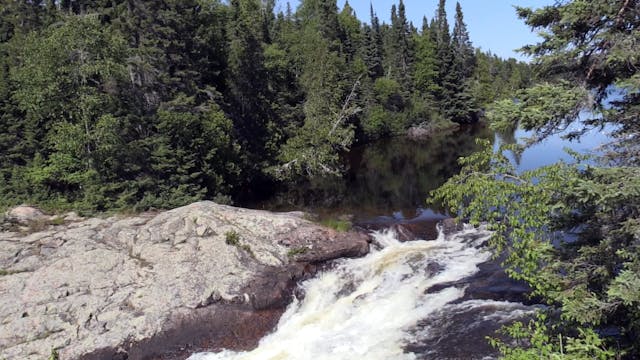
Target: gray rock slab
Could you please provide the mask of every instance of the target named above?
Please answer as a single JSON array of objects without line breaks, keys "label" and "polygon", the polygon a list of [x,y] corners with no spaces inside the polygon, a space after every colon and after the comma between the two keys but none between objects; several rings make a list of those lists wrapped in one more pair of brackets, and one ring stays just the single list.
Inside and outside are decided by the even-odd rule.
[{"label": "gray rock slab", "polygon": [[[362,234],[342,233],[313,224],[296,213],[276,213],[232,207],[204,201],[161,213],[103,219],[92,218],[61,226],[50,226],[42,232],[27,234],[0,231],[0,358],[33,360],[47,358],[52,348],[58,349],[62,359],[74,359],[100,349],[117,348],[124,344],[147,340],[174,326],[172,321],[177,315],[188,316],[198,309],[218,303],[244,304],[250,309],[258,298],[261,310],[273,304],[281,305],[283,294],[287,289],[285,282],[295,278],[294,274],[281,274],[298,262],[313,263],[344,256],[361,256],[368,251],[368,237]],[[237,244],[228,244],[229,234],[237,234]],[[291,249],[309,248],[297,257]],[[260,281],[265,278],[276,279],[270,282]]]}]

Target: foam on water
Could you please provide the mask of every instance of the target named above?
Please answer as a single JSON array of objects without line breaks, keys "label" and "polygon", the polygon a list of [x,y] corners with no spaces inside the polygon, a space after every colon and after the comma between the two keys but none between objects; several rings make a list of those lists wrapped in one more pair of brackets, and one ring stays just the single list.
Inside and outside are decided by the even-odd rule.
[{"label": "foam on water", "polygon": [[[219,360],[224,359],[247,360],[268,360],[285,359],[289,360],[392,359],[415,359],[417,355],[404,351],[405,346],[412,338],[410,331],[418,321],[446,308],[450,304],[464,295],[464,287],[452,285],[477,272],[477,265],[488,260],[491,255],[480,246],[490,235],[487,231],[467,228],[460,233],[446,237],[441,234],[437,240],[400,243],[391,231],[374,233],[375,241],[383,247],[362,258],[342,260],[333,268],[301,284],[306,296],[301,300],[294,300],[282,317],[275,331],[261,340],[258,348],[248,352],[237,352],[201,353],[192,355],[189,360]],[[441,291],[427,292],[433,285],[440,285]],[[476,306],[480,303],[463,303],[459,306]]]}]

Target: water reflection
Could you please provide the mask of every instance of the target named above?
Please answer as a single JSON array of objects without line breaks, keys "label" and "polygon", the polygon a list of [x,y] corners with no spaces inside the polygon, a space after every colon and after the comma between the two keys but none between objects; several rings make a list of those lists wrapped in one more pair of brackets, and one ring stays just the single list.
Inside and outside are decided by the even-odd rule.
[{"label": "water reflection", "polygon": [[[609,125],[602,128],[593,128],[589,129],[578,139],[571,141],[566,139],[565,136],[570,133],[580,131],[585,127],[581,122],[576,122],[567,128],[564,132],[552,135],[540,142],[526,148],[524,152],[517,154],[510,152],[507,154],[514,163],[519,172],[531,170],[535,169],[561,161],[569,163],[575,163],[574,158],[564,150],[569,149],[580,154],[585,154],[600,155],[603,147],[612,140],[611,133],[616,129]],[[528,138],[532,137],[533,133],[518,129],[512,132],[500,133],[495,133],[494,149],[498,149],[501,144],[525,144]]]},{"label": "water reflection", "polygon": [[[452,133],[438,135],[421,142],[414,142],[403,137],[393,138],[354,148],[344,159],[349,172],[342,178],[318,178],[305,183],[279,189],[268,200],[240,205],[256,208],[279,211],[301,210],[314,213],[324,217],[334,217],[347,214],[352,216],[355,223],[387,223],[429,221],[438,220],[443,217],[439,208],[426,208],[425,201],[430,191],[435,189],[460,170],[458,159],[479,150],[476,139],[483,138],[492,140],[495,150],[501,144],[523,143],[532,134],[518,129],[512,132],[494,133],[486,127],[477,125]],[[611,129],[591,129],[578,141],[571,142],[562,138],[562,134],[554,135],[519,154],[508,154],[516,165],[519,171],[529,170],[554,163],[560,160],[571,162],[572,158],[563,149],[569,148],[580,153],[592,152],[610,140],[609,133]],[[575,131],[570,128],[566,131]]]},{"label": "water reflection", "polygon": [[426,199],[430,191],[440,186],[450,177],[460,170],[458,159],[480,149],[474,139],[480,138],[494,139],[493,133],[483,126],[467,127],[454,133],[438,135],[421,142],[415,142],[402,137],[384,140],[371,144],[354,148],[345,158],[348,171],[344,178],[323,178],[315,179],[307,183],[283,189],[272,198],[254,206],[260,208],[274,210],[305,210],[323,215],[352,214],[357,222],[382,216],[399,219],[436,214],[424,208]]}]

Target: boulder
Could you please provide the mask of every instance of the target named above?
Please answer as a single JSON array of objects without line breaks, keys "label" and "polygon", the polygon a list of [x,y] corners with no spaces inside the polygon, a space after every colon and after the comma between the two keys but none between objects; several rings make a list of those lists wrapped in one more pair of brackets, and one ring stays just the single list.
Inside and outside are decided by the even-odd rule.
[{"label": "boulder", "polygon": [[[289,303],[297,281],[311,275],[316,263],[346,256],[362,256],[368,252],[370,238],[362,233],[340,233],[310,222],[298,214],[276,213],[232,207],[209,202],[199,202],[188,206],[156,214],[143,214],[133,217],[90,218],[26,235],[0,231],[0,358],[33,360],[47,358],[52,348],[58,349],[61,359],[80,359],[143,358],[158,356],[174,349],[188,349],[192,346],[240,348],[250,346],[275,325],[284,307]],[[260,325],[251,331],[253,321]]]},{"label": "boulder", "polygon": [[430,138],[434,132],[432,128],[427,126],[412,126],[414,127],[410,127],[407,131],[407,137],[412,140],[422,140]]},{"label": "boulder", "polygon": [[437,217],[433,218],[427,218],[425,219],[419,218],[407,220],[399,220],[391,218],[367,223],[359,223],[354,228],[363,231],[382,231],[389,230],[394,231],[397,236],[397,239],[402,242],[418,240],[432,240],[438,237],[438,225],[441,221],[441,219]]},{"label": "boulder", "polygon": [[21,205],[11,209],[6,212],[5,216],[5,220],[9,222],[18,224],[23,225],[27,225],[32,222],[43,220],[47,220],[50,218],[46,215],[38,208],[26,205]]},{"label": "boulder", "polygon": [[441,230],[445,235],[449,235],[463,230],[464,226],[463,222],[458,220],[459,219],[451,218],[446,218],[448,219],[444,219],[438,223],[438,225]]},{"label": "boulder", "polygon": [[429,139],[435,134],[445,133],[457,130],[461,127],[458,123],[450,122],[428,123],[424,122],[413,126],[408,129],[406,135],[408,139],[415,141],[424,141]]},{"label": "boulder", "polygon": [[408,241],[412,241],[420,239],[414,232],[412,228],[412,224],[406,223],[400,223],[392,225],[391,228],[396,234],[399,241],[404,242]]},{"label": "boulder", "polygon": [[75,212],[69,212],[59,216],[66,222],[77,222],[86,219],[80,216]]}]

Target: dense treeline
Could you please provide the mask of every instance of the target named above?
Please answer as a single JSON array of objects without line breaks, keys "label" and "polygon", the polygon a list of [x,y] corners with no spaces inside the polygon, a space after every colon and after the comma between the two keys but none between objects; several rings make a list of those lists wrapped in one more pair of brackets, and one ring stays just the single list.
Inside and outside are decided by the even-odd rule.
[{"label": "dense treeline", "polygon": [[275,13],[275,0],[183,0],[41,1],[5,1],[0,13],[0,201],[4,206],[25,201],[53,207],[74,207],[88,211],[122,208],[172,207],[203,198],[226,200],[257,180],[288,179],[341,173],[339,155],[357,141],[366,141],[397,134],[416,124],[435,126],[442,122],[470,123],[476,120],[484,104],[531,83],[529,67],[514,60],[505,61],[472,48],[459,4],[451,31],[442,0],[433,19],[425,20],[419,30],[407,20],[403,1],[391,9],[391,23],[382,23],[371,8],[370,24],[360,22],[348,2],[340,12],[334,1],[303,0],[298,9]]}]

